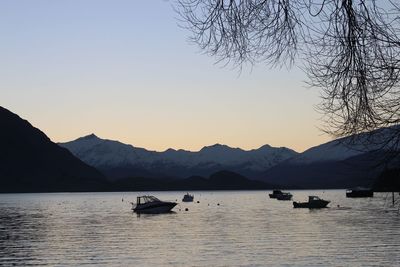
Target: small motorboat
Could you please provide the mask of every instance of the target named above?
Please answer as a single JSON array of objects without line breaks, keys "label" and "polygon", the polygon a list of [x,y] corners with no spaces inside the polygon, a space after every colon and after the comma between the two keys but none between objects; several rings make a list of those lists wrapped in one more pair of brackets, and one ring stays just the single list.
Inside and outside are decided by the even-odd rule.
[{"label": "small motorboat", "polygon": [[374,193],[372,189],[368,188],[358,187],[350,189],[348,189],[346,191],[346,197],[349,198],[358,198],[373,197],[373,193]]},{"label": "small motorboat", "polygon": [[185,194],[182,200],[184,202],[193,202],[194,198],[194,195],[190,195],[188,192],[187,194]]},{"label": "small motorboat", "polygon": [[143,195],[145,196],[139,196],[138,195],[136,204],[132,202],[132,210],[137,213],[166,213],[171,211],[171,210],[178,204],[174,202],[162,201],[157,198],[153,196],[147,195]]},{"label": "small motorboat", "polygon": [[321,199],[317,196],[309,196],[308,202],[293,202],[293,207],[296,208],[307,208],[311,209],[322,208],[326,208],[330,201]]},{"label": "small motorboat", "polygon": [[272,194],[269,194],[269,197],[272,198],[277,198],[277,196],[282,194],[283,192],[280,190],[273,190]]},{"label": "small motorboat", "polygon": [[270,199],[271,198],[274,198],[278,200],[291,200],[292,198],[292,194],[288,192],[283,192],[280,190],[273,190],[272,194],[269,194]]},{"label": "small motorboat", "polygon": [[278,200],[291,200],[293,196],[291,193],[286,192],[282,192],[282,194],[277,195],[276,198]]}]

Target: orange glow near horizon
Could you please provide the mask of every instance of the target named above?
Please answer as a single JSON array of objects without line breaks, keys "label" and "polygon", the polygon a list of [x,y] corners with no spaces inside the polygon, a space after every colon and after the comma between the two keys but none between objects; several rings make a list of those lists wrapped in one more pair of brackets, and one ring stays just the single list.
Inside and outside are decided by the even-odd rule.
[{"label": "orange glow near horizon", "polygon": [[235,148],[237,147],[246,150],[256,149],[264,145],[269,145],[275,147],[286,147],[301,153],[309,148],[331,140],[330,136],[324,135],[316,128],[312,131],[313,135],[307,135],[301,134],[301,131],[295,132],[291,131],[290,127],[284,128],[284,126],[274,131],[270,129],[261,127],[251,131],[246,129],[244,125],[223,125],[219,126],[215,123],[212,128],[202,129],[194,124],[184,123],[182,128],[177,122],[173,127],[166,128],[165,125],[143,125],[137,129],[132,126],[119,124],[115,121],[108,122],[104,121],[98,124],[75,121],[75,128],[70,127],[58,126],[51,123],[40,122],[41,120],[33,119],[33,125],[43,130],[53,142],[67,142],[92,133],[103,139],[113,140],[154,151],[164,151],[169,148],[193,151],[198,151],[205,146],[209,146],[217,143],[229,146]]},{"label": "orange glow near horizon", "polygon": [[215,64],[215,59],[198,53],[198,49],[187,42],[188,32],[178,27],[170,3],[146,1],[138,2],[126,1],[118,5],[110,1],[95,5],[80,1],[57,1],[52,4],[8,1],[0,4],[0,9],[5,15],[0,17],[0,25],[10,25],[0,29],[5,37],[1,44],[0,105],[28,120],[43,131],[55,142],[66,142],[91,133],[103,138],[112,139],[151,150],[162,151],[169,148],[197,151],[204,146],[219,143],[248,150],[267,144],[277,147],[284,146],[299,152],[331,139],[318,130],[320,115],[313,108],[319,101],[319,89],[307,89],[304,84],[305,76],[300,69],[273,69],[260,65],[240,70]]}]

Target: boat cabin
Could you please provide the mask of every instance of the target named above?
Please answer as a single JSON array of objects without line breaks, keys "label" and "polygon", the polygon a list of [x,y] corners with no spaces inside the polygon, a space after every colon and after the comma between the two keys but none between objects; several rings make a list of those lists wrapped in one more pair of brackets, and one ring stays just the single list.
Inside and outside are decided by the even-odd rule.
[{"label": "boat cabin", "polygon": [[136,204],[138,205],[147,203],[151,202],[155,202],[160,201],[159,199],[153,196],[143,195],[145,196],[138,196],[137,198],[137,202]]},{"label": "boat cabin", "polygon": [[309,202],[316,201],[322,200],[317,196],[309,196]]}]

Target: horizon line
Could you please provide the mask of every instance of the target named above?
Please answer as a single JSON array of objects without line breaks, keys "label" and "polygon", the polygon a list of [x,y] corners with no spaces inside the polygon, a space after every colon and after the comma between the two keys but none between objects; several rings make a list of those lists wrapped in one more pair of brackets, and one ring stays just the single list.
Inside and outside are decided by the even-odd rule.
[{"label": "horizon line", "polygon": [[291,150],[299,154],[300,154],[314,147],[333,141],[333,140],[327,142],[312,146],[308,148],[301,152],[298,151],[292,148],[284,146],[273,146],[269,144],[265,144],[260,146],[257,148],[248,149],[244,149],[240,147],[231,146],[226,144],[223,144],[218,142],[210,145],[206,145],[202,146],[199,150],[193,150],[183,149],[181,148],[177,149],[172,147],[162,150],[148,149],[144,147],[139,147],[134,145],[130,143],[125,143],[119,140],[115,140],[106,138],[102,138],[97,135],[94,133],[89,133],[91,134],[84,135],[82,136],[69,141],[56,141],[55,143],[59,144],[63,144],[72,142],[85,138],[90,138],[92,137],[100,139],[100,140],[117,142],[125,145],[129,145],[135,148],[143,149],[152,152],[156,152],[161,153],[169,151],[167,150],[180,151],[190,152],[194,153],[199,152],[203,149],[215,146],[224,146],[233,149],[238,149],[247,152],[258,150],[266,146],[277,149],[282,148]]}]

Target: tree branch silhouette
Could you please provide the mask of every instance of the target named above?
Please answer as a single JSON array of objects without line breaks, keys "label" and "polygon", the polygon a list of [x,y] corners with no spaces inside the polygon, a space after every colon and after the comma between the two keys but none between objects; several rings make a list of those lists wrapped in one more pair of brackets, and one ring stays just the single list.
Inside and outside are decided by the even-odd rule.
[{"label": "tree branch silhouette", "polygon": [[[176,0],[176,7],[180,20],[180,25],[191,32],[191,41],[196,44],[209,55],[216,57],[217,61],[240,67],[246,63],[255,64],[263,62],[275,67],[296,65],[304,70],[308,78],[307,84],[321,89],[321,102],[317,109],[323,114],[324,125],[323,130],[335,137],[356,136],[361,133],[373,132],[369,137],[353,141],[358,143],[362,142],[369,146],[373,143],[374,147],[378,150],[390,151],[390,159],[398,157],[400,149],[400,85],[400,5],[390,0],[382,1],[366,0],[210,0]],[[383,131],[373,131],[382,128],[388,128]]]}]

